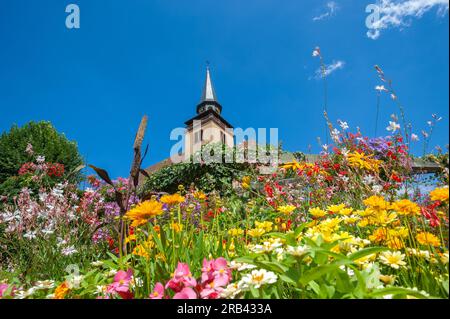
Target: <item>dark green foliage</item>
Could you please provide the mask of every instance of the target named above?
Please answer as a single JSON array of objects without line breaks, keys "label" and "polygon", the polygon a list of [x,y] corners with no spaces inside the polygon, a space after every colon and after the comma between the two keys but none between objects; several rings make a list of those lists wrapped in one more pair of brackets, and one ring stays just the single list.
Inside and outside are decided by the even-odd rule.
[{"label": "dark green foliage", "polygon": [[[43,121],[41,122],[30,122],[22,127],[15,125],[11,128],[9,132],[4,132],[0,137],[0,194],[8,194],[15,193],[15,189],[20,188],[26,181],[22,178],[17,178],[18,171],[23,164],[27,162],[34,162],[36,154],[44,156],[47,162],[64,164],[65,170],[64,178],[72,182],[79,182],[82,178],[80,171],[74,172],[84,162],[78,151],[77,145],[74,141],[69,141],[64,135],[57,132],[50,122]],[[26,149],[29,142],[33,146],[34,156],[27,154]]]},{"label": "dark green foliage", "polygon": [[228,193],[231,189],[233,178],[241,176],[242,172],[238,170],[231,164],[214,164],[204,165],[193,163],[178,163],[164,168],[153,174],[146,181],[141,192],[155,191],[172,193],[177,191],[179,184],[188,187],[193,183],[197,188],[207,192],[217,190],[223,193]]},{"label": "dark green foliage", "polygon": [[[250,163],[225,163],[225,156],[234,156],[236,151],[223,148],[223,163],[212,163],[208,164],[194,163],[178,163],[164,168],[152,174],[145,182],[140,192],[142,196],[150,192],[164,192],[173,193],[177,191],[179,184],[189,188],[192,184],[198,189],[206,192],[217,191],[223,194],[230,194],[232,191],[232,180],[239,179],[243,176],[251,173],[254,169]],[[211,145],[212,149],[216,149],[222,145]]]}]

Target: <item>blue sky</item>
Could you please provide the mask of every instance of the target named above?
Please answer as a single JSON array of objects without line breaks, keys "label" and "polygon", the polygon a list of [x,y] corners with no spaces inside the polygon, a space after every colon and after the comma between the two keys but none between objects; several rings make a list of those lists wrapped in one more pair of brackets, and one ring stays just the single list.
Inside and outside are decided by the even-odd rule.
[{"label": "blue sky", "polygon": [[[373,136],[376,107],[376,93],[374,88],[379,82],[372,66],[379,64],[391,80],[418,136],[433,112],[443,117],[432,137],[431,146],[448,144],[449,67],[448,12],[442,9],[442,0],[424,12],[409,12],[407,7],[395,7],[404,25],[393,25],[388,18],[376,39],[367,36],[365,7],[373,1],[335,0],[331,1],[267,0],[144,0],[66,0],[27,1],[23,0],[4,0],[0,6],[0,132],[8,130],[13,123],[22,125],[31,120],[49,120],[70,139],[75,140],[88,162],[108,170],[115,177],[128,175],[134,135],[142,114],[148,114],[149,120],[146,141],[151,146],[144,167],[167,157],[174,142],[169,139],[170,131],[194,115],[205,76],[205,61],[209,59],[217,96],[223,107],[223,116],[236,127],[277,127],[285,149],[307,151],[310,143],[314,152],[320,151],[316,137],[325,135],[322,114],[323,89],[321,81],[313,78],[319,62],[311,54],[315,46],[320,46],[326,63],[342,61],[344,66],[328,76],[330,119],[347,121],[353,130],[358,125],[368,136]],[[65,25],[65,7],[71,3],[79,4],[81,12],[81,28],[69,30]],[[386,96],[381,99],[379,134],[384,134],[390,114],[399,112],[394,103]],[[423,144],[418,143],[412,150],[419,153]]]}]

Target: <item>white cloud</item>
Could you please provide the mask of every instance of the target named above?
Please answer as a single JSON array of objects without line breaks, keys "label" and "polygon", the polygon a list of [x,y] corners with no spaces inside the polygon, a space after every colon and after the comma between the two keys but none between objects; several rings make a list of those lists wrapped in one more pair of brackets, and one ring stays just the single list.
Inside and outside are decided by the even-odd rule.
[{"label": "white cloud", "polygon": [[325,8],[325,12],[317,16],[313,17],[312,21],[320,21],[324,19],[329,18],[335,15],[337,10],[339,9],[339,7],[335,1],[328,1]]},{"label": "white cloud", "polygon": [[[449,0],[381,0],[377,5],[376,3],[377,9],[371,15],[372,21],[369,22],[371,26],[367,34],[368,37],[375,40],[379,38],[382,30],[394,27],[401,28],[409,26],[411,23],[412,18],[420,18],[427,12],[436,6],[438,15],[443,16],[447,14],[449,9]],[[377,16],[379,13],[379,19]]]},{"label": "white cloud", "polygon": [[333,61],[333,63],[329,65],[326,65],[325,70],[322,70],[322,68],[318,68],[315,73],[315,78],[318,79],[322,78],[322,76],[328,77],[326,76],[328,76],[332,73],[340,69],[343,69],[345,65],[345,62],[341,60],[337,60],[339,61]]}]

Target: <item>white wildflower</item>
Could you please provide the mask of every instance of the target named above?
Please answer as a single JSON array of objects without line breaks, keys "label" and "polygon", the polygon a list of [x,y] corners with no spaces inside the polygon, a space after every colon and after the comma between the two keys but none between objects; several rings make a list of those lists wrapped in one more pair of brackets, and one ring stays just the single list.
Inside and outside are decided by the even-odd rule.
[{"label": "white wildflower", "polygon": [[373,185],[372,187],[372,191],[375,193],[379,193],[383,190],[383,186],[376,184],[378,185]]},{"label": "white wildflower", "polygon": [[36,158],[36,162],[40,164],[41,164],[45,162],[45,156],[37,156]]},{"label": "white wildflower", "polygon": [[314,57],[320,56],[320,49],[321,48],[317,47],[313,50],[312,55]]},{"label": "white wildflower", "polygon": [[375,90],[376,90],[380,92],[385,91],[385,92],[389,91],[383,86],[385,85],[377,85],[376,87],[375,85]]},{"label": "white wildflower", "polygon": [[241,280],[239,285],[245,289],[252,287],[256,288],[257,289],[266,284],[271,284],[276,282],[278,277],[275,273],[268,271],[264,269],[256,269],[251,271],[251,273],[244,276]]},{"label": "white wildflower", "polygon": [[375,178],[371,175],[365,175],[363,178],[363,180],[364,184],[369,185],[373,184],[374,182],[375,184]]},{"label": "white wildflower", "polygon": [[61,252],[62,252],[63,255],[68,256],[78,252],[73,245],[71,246],[70,246],[63,248]]},{"label": "white wildflower", "polygon": [[95,267],[98,267],[103,265],[104,263],[101,261],[93,261],[95,262],[91,262],[91,265]]},{"label": "white wildflower", "polygon": [[398,130],[400,129],[400,124],[399,124],[394,121],[389,121],[389,126],[385,128],[387,129],[385,130],[392,131],[394,133]]},{"label": "white wildflower", "polygon": [[339,120],[338,122],[342,130],[347,130],[349,127],[347,122],[343,121],[341,121]]},{"label": "white wildflower", "polygon": [[287,246],[286,252],[291,255],[299,257],[305,255],[309,250],[308,246],[304,245],[300,245],[295,247],[291,246]]},{"label": "white wildflower", "polygon": [[238,271],[242,271],[256,268],[256,266],[251,264],[245,263],[240,263],[233,261],[231,261],[230,264],[230,268]]},{"label": "white wildflower", "polygon": [[229,299],[233,299],[242,291],[240,288],[238,283],[231,283],[224,289],[220,292],[220,297],[222,298]]},{"label": "white wildflower", "polygon": [[43,281],[37,281],[35,284],[35,288],[38,289],[50,289],[55,287],[55,282],[52,280],[45,280]]},{"label": "white wildflower", "polygon": [[36,238],[37,237],[36,235],[36,231],[29,231],[23,235],[23,237],[28,239],[31,240]]}]

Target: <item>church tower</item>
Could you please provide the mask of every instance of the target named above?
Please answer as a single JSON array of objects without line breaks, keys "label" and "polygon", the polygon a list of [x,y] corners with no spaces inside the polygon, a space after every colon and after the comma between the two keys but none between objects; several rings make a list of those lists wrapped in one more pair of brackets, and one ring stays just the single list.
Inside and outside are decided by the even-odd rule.
[{"label": "church tower", "polygon": [[186,128],[185,139],[184,158],[185,162],[189,160],[191,155],[200,150],[202,145],[210,143],[220,143],[225,144],[230,147],[234,146],[233,126],[226,121],[221,115],[222,111],[222,105],[218,102],[212,82],[209,67],[206,68],[206,77],[200,101],[196,109],[197,115],[185,122]]}]

